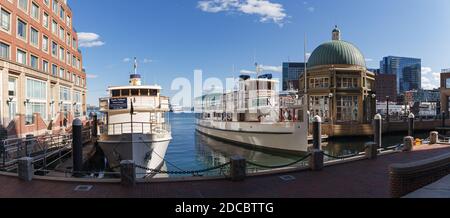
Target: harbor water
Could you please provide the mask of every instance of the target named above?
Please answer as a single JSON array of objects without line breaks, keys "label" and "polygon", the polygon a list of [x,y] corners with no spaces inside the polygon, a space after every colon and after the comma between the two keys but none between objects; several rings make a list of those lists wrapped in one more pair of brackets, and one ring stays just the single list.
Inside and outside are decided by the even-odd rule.
[{"label": "harbor water", "polygon": [[[170,116],[170,120],[172,127],[172,133],[173,139],[170,144],[166,156],[166,165],[169,171],[186,170],[196,170],[203,169],[219,165],[228,162],[230,157],[236,155],[241,155],[249,161],[263,165],[274,166],[290,163],[299,159],[299,156],[267,152],[244,147],[234,144],[217,140],[196,132],[195,127],[195,114],[172,114]],[[372,137],[345,137],[347,138],[331,139],[324,148],[325,152],[332,155],[337,156],[347,155],[362,151],[366,142],[373,141]],[[406,133],[396,133],[383,135],[383,146],[387,147],[399,144],[401,144]],[[427,138],[427,133],[418,133],[416,137],[421,138]]]}]

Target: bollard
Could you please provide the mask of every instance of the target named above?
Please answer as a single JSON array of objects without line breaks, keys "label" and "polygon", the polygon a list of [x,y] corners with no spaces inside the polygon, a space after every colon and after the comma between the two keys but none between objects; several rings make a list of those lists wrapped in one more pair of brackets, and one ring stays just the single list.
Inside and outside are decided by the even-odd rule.
[{"label": "bollard", "polygon": [[414,121],[415,117],[413,113],[409,113],[411,114],[408,116],[409,121],[408,124],[408,136],[410,136],[414,137]]},{"label": "bollard", "polygon": [[97,138],[98,134],[98,121],[97,114],[93,112],[92,116],[93,122],[93,124],[91,128],[92,136],[94,139]]},{"label": "bollard", "polygon": [[232,156],[230,159],[230,164],[231,162],[230,169],[230,176],[232,181],[242,181],[245,179],[246,175],[246,159],[240,156]]},{"label": "bollard", "polygon": [[73,175],[74,177],[78,177],[82,176],[77,172],[80,172],[83,170],[83,149],[82,144],[83,140],[82,135],[82,123],[80,119],[75,119],[73,122],[73,140],[72,144],[73,164],[73,171],[74,171]]},{"label": "bollard", "polygon": [[434,131],[430,133],[430,144],[433,145],[438,143],[439,141],[439,133],[436,131]]},{"label": "bollard", "polygon": [[122,185],[130,187],[130,186],[134,186],[136,183],[136,169],[134,161],[130,160],[124,160],[120,162],[120,166],[121,182]]},{"label": "bollard", "polygon": [[30,156],[30,150],[32,151],[34,147],[35,142],[34,137],[34,135],[32,134],[28,134],[27,136],[26,134],[25,145],[25,155],[26,157]]},{"label": "bollard", "polygon": [[408,136],[404,138],[404,144],[403,151],[405,152],[409,152],[413,150],[414,142],[414,138],[410,136]]},{"label": "bollard", "polygon": [[313,150],[321,150],[322,137],[321,130],[321,124],[322,120],[320,116],[315,116],[313,120]]},{"label": "bollard", "polygon": [[383,147],[382,146],[382,116],[380,114],[376,114],[374,118],[374,141],[378,147],[379,148]]},{"label": "bollard", "polygon": [[321,171],[324,167],[324,152],[321,150],[313,149],[311,152],[311,156],[309,160],[309,165],[311,170],[314,171]]},{"label": "bollard", "polygon": [[365,144],[365,154],[367,159],[376,159],[378,155],[378,149],[379,147],[377,143],[373,142],[369,142]]},{"label": "bollard", "polygon": [[18,160],[18,175],[20,179],[25,181],[28,182],[32,181],[33,176],[34,172],[33,165],[33,158],[27,157],[25,157]]}]

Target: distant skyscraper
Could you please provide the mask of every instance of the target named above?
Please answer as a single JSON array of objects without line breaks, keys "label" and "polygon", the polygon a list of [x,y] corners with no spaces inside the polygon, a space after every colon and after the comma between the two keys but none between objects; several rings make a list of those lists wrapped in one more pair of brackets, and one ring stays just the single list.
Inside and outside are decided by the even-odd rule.
[{"label": "distant skyscraper", "polygon": [[369,71],[376,74],[376,75],[380,74],[380,69],[376,69],[372,68],[367,70]]},{"label": "distant skyscraper", "polygon": [[406,91],[417,90],[421,89],[421,59],[413,58],[401,57],[390,56],[384,57],[380,64],[380,74],[395,74],[397,77],[397,93],[400,94]]},{"label": "distant skyscraper", "polygon": [[292,87],[294,89],[298,90],[299,88],[299,80],[300,76],[304,73],[305,64],[304,63],[292,62],[286,62],[288,63],[283,63],[283,90],[288,90]]}]

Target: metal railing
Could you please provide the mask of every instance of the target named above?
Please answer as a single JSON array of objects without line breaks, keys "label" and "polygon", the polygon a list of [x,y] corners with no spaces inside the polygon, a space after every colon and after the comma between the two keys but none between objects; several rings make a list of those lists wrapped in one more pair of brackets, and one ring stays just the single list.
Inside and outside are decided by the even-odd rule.
[{"label": "metal railing", "polygon": [[0,142],[0,169],[7,170],[15,165],[20,158],[29,157],[33,158],[34,162],[43,161],[43,164],[46,165],[46,161],[49,156],[55,155],[60,153],[61,151],[70,149],[72,145],[72,133],[56,135],[48,135],[32,137],[22,138],[7,139]]},{"label": "metal railing", "polygon": [[171,131],[171,127],[169,123],[161,123],[139,122],[125,122],[123,123],[105,124],[100,126],[100,134],[116,135],[127,134],[137,133],[138,134],[159,134],[166,133]]}]

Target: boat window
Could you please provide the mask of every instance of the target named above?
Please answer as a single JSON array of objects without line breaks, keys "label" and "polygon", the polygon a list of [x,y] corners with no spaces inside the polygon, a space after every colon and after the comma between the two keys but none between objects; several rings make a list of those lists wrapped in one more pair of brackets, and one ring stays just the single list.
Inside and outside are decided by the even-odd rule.
[{"label": "boat window", "polygon": [[155,90],[151,89],[150,92],[150,96],[157,96],[157,90]]},{"label": "boat window", "polygon": [[139,96],[139,90],[137,89],[132,89],[131,91],[131,95],[134,96]]},{"label": "boat window", "polygon": [[121,95],[120,90],[112,90],[111,94],[112,92],[112,97],[119,97]]},{"label": "boat window", "polygon": [[121,95],[124,96],[129,96],[130,94],[130,90],[128,89],[123,89],[125,90],[121,90]]},{"label": "boat window", "polygon": [[149,94],[149,90],[147,89],[141,89],[140,91],[140,95],[143,96],[148,96]]}]

